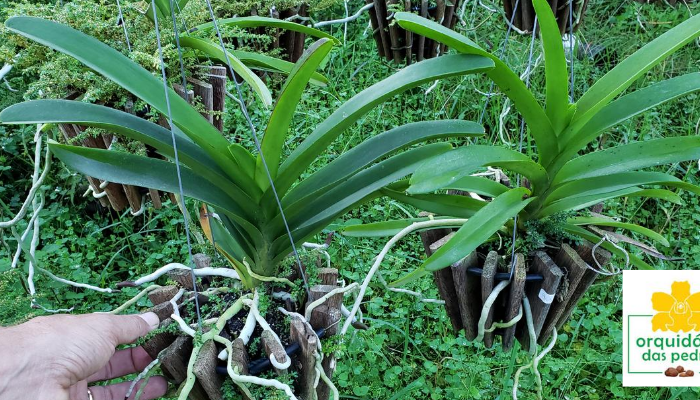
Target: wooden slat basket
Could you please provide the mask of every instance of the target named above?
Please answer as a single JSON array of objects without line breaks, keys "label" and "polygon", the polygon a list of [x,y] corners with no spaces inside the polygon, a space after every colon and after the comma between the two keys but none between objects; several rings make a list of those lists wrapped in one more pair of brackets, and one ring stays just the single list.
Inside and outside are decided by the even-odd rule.
[{"label": "wooden slat basket", "polygon": [[[486,318],[484,326],[487,330],[496,321],[510,321],[519,314],[523,296],[527,297],[530,304],[537,342],[543,345],[551,335],[555,327],[559,330],[569,319],[577,304],[599,275],[588,266],[596,264],[593,257],[593,244],[585,242],[574,247],[564,243],[554,252],[537,251],[527,258],[522,254],[516,254],[512,282],[500,293]],[[463,329],[468,340],[477,338],[479,321],[484,303],[500,281],[509,280],[510,254],[502,257],[494,250],[487,254],[473,253],[451,266],[432,273],[455,333]],[[496,334],[502,337],[503,351],[510,349],[517,338],[525,349],[529,348],[529,337],[525,317],[521,317],[516,325],[484,334],[483,340],[486,347],[492,348]],[[449,229],[435,229],[421,232],[421,238],[428,257],[448,241],[455,234]],[[612,256],[608,251],[597,247],[595,258],[600,265],[606,265]]]}]

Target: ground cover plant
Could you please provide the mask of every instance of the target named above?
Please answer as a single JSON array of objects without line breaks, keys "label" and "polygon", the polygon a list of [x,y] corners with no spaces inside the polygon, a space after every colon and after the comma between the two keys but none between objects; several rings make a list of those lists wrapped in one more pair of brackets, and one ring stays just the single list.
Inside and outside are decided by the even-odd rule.
[{"label": "ground cover plant", "polygon": [[[520,352],[501,354],[453,337],[441,307],[371,285],[365,314],[371,330],[359,333],[342,351],[348,362],[340,362],[336,382],[345,398],[507,398],[514,368],[528,360]],[[147,208],[145,216],[136,218],[91,212],[93,201],[81,199],[80,182],[59,162],[51,168],[63,177],[46,185],[50,192],[58,193],[43,212],[42,247],[89,240],[89,244],[73,247],[68,259],[64,253],[36,252],[48,268],[61,259],[66,265],[52,270],[56,273],[71,273],[75,280],[94,282],[107,261],[127,242],[130,247],[116,254],[113,275],[107,277],[106,285],[146,274],[161,263],[183,260],[183,224],[178,212],[157,213]],[[698,393],[693,389],[667,389],[651,390],[620,387],[621,306],[618,299],[620,282],[614,279],[595,284],[559,338],[558,344],[542,365],[546,398],[694,399]],[[633,51],[698,10],[696,3],[688,3],[688,7],[647,6],[631,2],[591,2],[589,22],[577,36],[582,54],[576,61],[576,93],[579,97],[592,82]],[[383,104],[351,127],[313,164],[306,175],[369,136],[369,131],[384,131],[403,124],[431,118],[478,118],[485,96],[474,90],[489,91],[488,81],[459,78],[426,85],[408,92],[396,101]],[[292,119],[296,128],[284,147],[285,155],[341,102],[396,70],[373,55],[375,45],[363,35],[366,19],[349,24],[348,42],[330,55],[324,74],[333,77],[326,88],[311,88],[302,96],[300,109]],[[648,259],[649,264],[662,268],[692,268],[697,256],[697,197],[681,191],[683,206],[661,199],[618,198],[607,203],[606,213],[649,228],[664,236],[671,244],[663,252],[686,259],[678,262]],[[591,147],[613,143],[694,134],[699,116],[697,97],[693,94],[682,101],[669,103],[624,123],[601,136]],[[123,293],[104,295],[72,288],[40,278],[39,288],[47,287],[45,303],[60,306],[78,305],[77,311],[108,310],[138,291],[127,287]],[[347,281],[359,281],[369,267],[369,260],[384,242],[380,240],[337,236],[329,250]],[[2,155],[14,168],[3,172],[4,199],[15,198],[10,207],[16,209],[28,187],[27,170],[14,167],[27,164],[31,157],[22,144],[20,131],[10,126],[4,128]],[[463,34],[482,43],[501,43],[505,32],[501,16],[476,3],[468,3]],[[642,77],[635,88],[649,85],[660,79],[698,70],[698,47],[691,43]],[[4,325],[38,310],[12,308],[27,304],[20,271],[3,272]],[[503,95],[495,94],[484,124],[493,128],[479,144],[502,142],[517,146],[517,113],[510,113],[503,121],[507,129],[499,137],[499,113],[507,103]],[[352,223],[400,218],[418,211],[394,201],[375,200],[351,212]],[[396,279],[420,263],[415,250],[421,244],[413,237],[389,255],[386,279]],[[513,37],[503,58],[516,72],[524,70],[530,37]],[[696,163],[687,161],[658,170],[697,184]],[[433,284],[425,278],[408,285],[428,297],[437,297]],[[92,240],[92,230],[76,229],[87,224],[96,228],[117,224],[105,231],[112,240]],[[245,127],[234,103],[227,127],[231,131]],[[265,130],[266,112],[255,107],[250,111],[259,130]],[[140,222],[153,219],[155,232],[132,236]],[[539,65],[532,77],[533,93],[544,93]],[[594,57],[582,51],[591,44],[605,48]],[[34,130],[26,127],[25,140],[30,143]],[[535,398],[525,388],[520,398]],[[485,0],[484,5],[496,10],[497,4]],[[10,92],[2,86],[0,92],[4,100]],[[76,304],[65,296],[81,296]],[[243,145],[252,146],[251,140],[243,136]],[[20,70],[8,78],[15,83]],[[148,304],[139,301],[133,311]],[[8,253],[1,247],[3,262]],[[15,297],[4,296],[8,289]],[[340,221],[328,229],[338,229]],[[534,383],[526,375],[525,384]],[[62,205],[53,209],[52,202]]]}]

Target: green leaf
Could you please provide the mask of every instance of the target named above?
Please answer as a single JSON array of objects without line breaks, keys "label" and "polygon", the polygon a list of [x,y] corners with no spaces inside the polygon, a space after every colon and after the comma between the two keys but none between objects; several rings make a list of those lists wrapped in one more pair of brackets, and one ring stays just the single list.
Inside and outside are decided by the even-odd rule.
[{"label": "green leaf", "polygon": [[650,229],[629,223],[619,222],[608,218],[596,217],[575,217],[567,220],[567,223],[574,225],[591,225],[613,227],[619,228],[638,233],[662,244],[667,247],[670,245],[667,239],[658,233]]},{"label": "green leaf", "polygon": [[249,151],[239,144],[235,143],[229,145],[228,149],[234,160],[242,171],[252,180],[255,175],[255,158]]},{"label": "green leaf", "polygon": [[469,218],[488,203],[467,196],[444,194],[422,194],[409,196],[396,191],[382,188],[381,193],[401,202],[414,206],[420,210],[444,216],[449,216],[463,218]]},{"label": "green leaf", "polygon": [[[122,54],[94,38],[67,26],[39,18],[31,17],[11,17],[5,23],[5,27],[9,30],[71,56],[101,74],[148,103],[162,113],[167,115],[167,109],[163,82]],[[169,97],[174,123],[196,143],[228,174],[234,174],[230,171],[231,161],[226,150],[228,143],[219,132],[196,110],[172,90],[168,88]]]},{"label": "green leaf", "polygon": [[483,135],[484,129],[481,125],[469,121],[457,120],[439,120],[435,121],[416,122],[403,125],[370,138],[355,146],[330,163],[322,167],[290,190],[283,200],[285,206],[290,205],[298,201],[308,201],[358,172],[363,168],[393,152],[403,149],[414,144],[440,138],[474,137]]},{"label": "green leaf", "polygon": [[278,182],[276,182],[278,193],[283,196],[304,170],[326,149],[329,144],[351,125],[377,105],[395,95],[428,82],[448,77],[485,71],[493,67],[493,62],[487,58],[470,55],[447,55],[442,57],[428,60],[405,67],[389,77],[364,90],[346,102],[320,124],[316,128],[290,155],[280,168]]},{"label": "green leaf", "polygon": [[596,82],[578,101],[574,121],[579,120],[588,121],[606,104],[616,96],[626,89],[635,81],[645,73],[668,57],[681,47],[690,42],[700,35],[700,15],[696,15],[679,24],[626,58]]},{"label": "green leaf", "polygon": [[471,174],[480,168],[489,166],[500,167],[519,173],[527,177],[535,188],[544,187],[548,180],[546,171],[538,164],[525,155],[505,148],[486,145],[467,145],[429,160],[418,169],[411,178],[408,193],[413,194],[428,193],[452,185],[460,179]]},{"label": "green leaf", "polygon": [[[601,241],[601,237],[579,226],[568,224],[564,224],[563,227],[565,231],[593,243],[600,243]],[[655,268],[645,262],[635,255],[630,253],[627,253],[631,264],[640,269],[647,270],[654,270]],[[619,257],[625,258],[625,252],[606,241],[602,242],[601,247],[609,251]]]},{"label": "green leaf", "polygon": [[485,206],[467,221],[450,240],[428,258],[421,267],[394,282],[390,286],[397,286],[405,284],[429,273],[449,266],[470,254],[486,241],[508,221],[520,212],[528,204],[535,198],[525,198],[530,192],[525,188],[515,188],[499,196]]},{"label": "green leaf", "polygon": [[[317,29],[289,21],[274,18],[254,16],[248,17],[238,17],[222,19],[217,20],[218,28],[227,27],[252,28],[265,27],[277,28],[287,30],[303,33],[316,38],[323,38],[331,40],[340,45],[340,41],[331,35]],[[197,31],[206,31],[214,28],[214,22],[210,22],[202,24],[190,29],[190,33]]]},{"label": "green leaf", "polygon": [[[289,74],[293,69],[296,64],[270,56],[265,54],[248,52],[240,50],[231,50],[230,53],[232,54],[247,66],[250,68],[270,72]],[[314,72],[310,81],[311,84],[318,86],[326,86],[328,82],[327,78],[318,72]]]},{"label": "green leaf", "polygon": [[557,137],[548,117],[543,109],[518,75],[513,72],[504,62],[484,50],[472,41],[456,32],[437,23],[408,12],[398,12],[393,17],[401,27],[407,30],[437,41],[461,53],[480,55],[492,59],[494,63],[494,68],[485,74],[508,96],[526,121],[531,134],[536,143],[540,158],[543,164],[547,164],[558,152],[558,146]]},{"label": "green leaf", "polygon": [[[111,182],[151,188],[177,194],[179,189],[176,167],[173,163],[165,161],[121,152],[65,145],[53,142],[49,145],[53,154],[65,163],[83,174]],[[262,237],[259,231],[248,221],[258,219],[257,208],[252,205],[240,206],[235,202],[241,199],[233,199],[225,192],[226,188],[220,188],[195,173],[186,167],[180,166],[184,195],[212,205],[223,212],[235,219],[257,243],[261,243]]]},{"label": "green leaf", "polygon": [[490,197],[495,197],[509,190],[506,186],[493,180],[484,177],[474,176],[466,176],[459,179],[451,184],[447,185],[444,189],[449,189],[470,192]]},{"label": "green leaf", "polygon": [[[36,100],[13,105],[0,112],[0,121],[5,124],[69,123],[92,127],[101,128],[142,142],[155,148],[163,155],[173,158],[174,154],[171,132],[167,129],[131,114],[106,107],[87,103],[65,100]],[[251,178],[246,179],[239,174],[235,174],[233,183],[216,163],[205,153],[185,136],[175,134],[180,161],[189,167],[196,173],[204,177],[220,187],[225,188],[231,195],[253,204],[251,198],[262,194]]]},{"label": "green leaf", "polygon": [[[264,191],[269,187],[268,172],[273,181],[277,176],[277,172],[279,167],[285,140],[295,111],[309,81],[313,74],[332,49],[334,42],[327,39],[321,39],[308,48],[296,64],[294,69],[290,73],[282,89],[268,122],[261,146],[261,154],[257,156],[255,178],[259,187]],[[263,156],[266,163],[263,165]],[[264,171],[266,165],[268,170]]]},{"label": "green leaf", "polygon": [[546,85],[546,113],[552,124],[554,131],[557,135],[563,130],[567,123],[567,117],[569,104],[568,91],[569,85],[567,73],[567,65],[562,40],[557,22],[549,3],[545,0],[533,0],[532,2],[538,19],[543,46],[545,63]]},{"label": "green leaf", "polygon": [[546,205],[558,200],[568,197],[572,197],[593,195],[610,192],[640,185],[661,185],[681,188],[700,195],[700,187],[683,181],[671,175],[657,172],[652,172],[634,171],[607,175],[591,178],[580,179],[565,183],[553,190],[544,203]]},{"label": "green leaf", "polygon": [[683,205],[683,200],[679,195],[674,192],[668,190],[662,189],[644,189],[630,194],[628,197],[637,197],[656,198],[661,200],[665,200],[679,205]]},{"label": "green leaf", "polygon": [[614,198],[628,196],[643,190],[643,189],[633,186],[626,188],[608,192],[591,195],[576,195],[558,200],[552,202],[546,206],[539,212],[535,216],[540,219],[550,215],[562,212],[579,210],[596,204],[603,201]]},{"label": "green leaf", "polygon": [[696,72],[673,78],[648,86],[621,97],[600,109],[596,116],[581,126],[581,122],[572,125],[570,134],[562,139],[563,156],[568,158],[592,141],[601,133],[656,106],[700,90],[700,73]]},{"label": "green leaf", "polygon": [[579,179],[602,176],[646,168],[658,165],[700,159],[700,137],[673,137],[637,142],[587,154],[576,158],[566,163],[554,178],[553,183],[555,185]]},{"label": "green leaf", "polygon": [[[426,217],[424,218],[414,218],[406,219],[354,225],[350,225],[342,228],[341,232],[344,236],[353,237],[382,237],[393,236],[402,230],[414,223],[430,220],[430,218]],[[455,228],[459,225],[451,224],[446,224],[448,225],[428,228],[430,229],[443,228]],[[435,217],[434,220],[449,219],[448,217]]]},{"label": "green leaf", "polygon": [[[449,150],[451,146],[446,143],[436,143],[415,148],[391,157],[356,174],[312,200],[303,204],[297,203],[292,207],[285,207],[285,213],[295,240],[318,232],[348,210],[364,202],[369,198],[377,197],[383,187],[410,174],[426,159]],[[288,246],[289,239],[285,243],[284,238],[286,234],[279,214],[264,231],[274,233],[278,237],[273,244],[273,251],[278,252],[283,252],[287,249],[277,245]]]},{"label": "green leaf", "polygon": [[271,106],[272,102],[271,94],[268,88],[256,74],[252,71],[239,59],[231,52],[227,50],[225,54],[220,46],[209,41],[189,36],[183,36],[179,38],[181,46],[190,48],[202,52],[209,58],[217,60],[225,64],[227,63],[227,57],[232,69],[246,82],[248,83],[257,94],[263,104],[267,107]]}]

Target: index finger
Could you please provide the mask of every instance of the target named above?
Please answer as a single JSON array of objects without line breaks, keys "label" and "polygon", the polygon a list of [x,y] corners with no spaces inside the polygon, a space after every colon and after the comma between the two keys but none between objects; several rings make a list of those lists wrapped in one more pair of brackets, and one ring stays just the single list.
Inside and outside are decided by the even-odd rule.
[{"label": "index finger", "polygon": [[160,321],[158,316],[152,312],[138,315],[110,315],[108,320],[109,324],[109,333],[116,341],[115,345],[125,344],[129,344],[144,336],[159,326]]},{"label": "index finger", "polygon": [[153,361],[146,351],[140,346],[116,351],[107,364],[99,371],[94,374],[87,379],[88,383],[99,381],[108,380],[142,371],[146,367]]}]

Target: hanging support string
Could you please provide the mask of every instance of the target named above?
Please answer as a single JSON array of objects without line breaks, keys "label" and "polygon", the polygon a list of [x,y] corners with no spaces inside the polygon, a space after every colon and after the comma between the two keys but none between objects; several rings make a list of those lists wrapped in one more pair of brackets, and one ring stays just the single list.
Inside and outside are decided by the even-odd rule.
[{"label": "hanging support string", "polygon": [[[516,0],[511,18],[510,19],[504,40],[499,50],[498,59],[502,58],[505,53],[506,46],[508,42],[511,32],[513,28],[513,23],[520,1],[521,0]],[[493,91],[495,83],[491,81],[488,93],[487,94],[485,102],[478,120],[478,124],[482,124],[485,114],[487,108],[490,102],[492,96],[494,95]],[[466,1],[464,4],[466,5]]]},{"label": "hanging support string", "polygon": [[[512,247],[511,252],[510,274],[509,281],[512,280],[515,269],[515,264],[516,260],[515,253],[517,233],[517,229],[518,215],[516,214],[513,219]],[[531,72],[533,57],[535,40],[538,20],[537,16],[535,16],[533,26],[527,67],[526,72]],[[521,116],[521,121],[519,135],[518,153],[522,153],[523,147],[525,128],[525,120]],[[529,90],[531,73],[526,73],[525,84]],[[520,187],[521,181],[521,177],[518,173],[516,180],[516,187]]]},{"label": "hanging support string", "polygon": [[132,51],[131,44],[129,39],[128,32],[125,19],[124,20],[123,11],[119,0],[115,0],[119,11],[119,15],[118,17],[122,25],[125,37],[129,52],[131,52]]},{"label": "hanging support string", "polygon": [[[178,151],[171,111],[171,107],[164,59],[159,27],[157,12],[155,4],[155,0],[151,0],[151,5],[153,12],[155,29],[159,54],[163,84],[166,103],[168,121],[170,128],[178,183],[179,195],[179,201],[181,204],[181,209],[183,214],[186,237],[189,258],[188,262],[190,269],[194,295],[198,326],[200,331],[202,330],[202,323],[196,279],[194,271],[192,249],[189,225],[189,219],[186,213],[186,209]],[[180,51],[179,44],[178,51]]]},{"label": "hanging support string", "polygon": [[302,278],[307,295],[310,295],[307,278],[305,273],[290,229],[278,194],[265,159],[263,155],[255,127],[248,112],[242,92],[241,87],[235,72],[232,67],[228,55],[210,0],[205,0],[223,53],[234,83],[236,88],[238,100],[243,114],[250,130],[253,140],[261,160],[273,194],[275,199],[286,231],[290,241],[294,256],[298,266],[299,272]]}]

